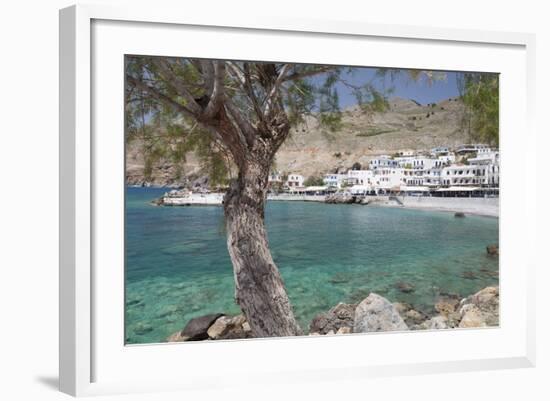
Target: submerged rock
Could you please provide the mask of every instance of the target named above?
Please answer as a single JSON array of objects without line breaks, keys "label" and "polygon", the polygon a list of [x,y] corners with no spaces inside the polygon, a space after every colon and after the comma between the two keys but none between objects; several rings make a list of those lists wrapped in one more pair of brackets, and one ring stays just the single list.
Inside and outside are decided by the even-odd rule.
[{"label": "submerged rock", "polygon": [[153,327],[149,324],[143,323],[138,323],[134,328],[133,330],[135,334],[140,335],[142,335],[150,332],[153,331]]},{"label": "submerged rock", "polygon": [[356,304],[351,304],[339,303],[327,312],[319,314],[313,319],[310,325],[310,333],[328,334],[332,330],[335,334],[342,328],[348,327],[350,331],[354,324],[354,317]]},{"label": "submerged rock", "polygon": [[393,304],[386,299],[375,293],[372,293],[360,303],[355,310],[353,332],[358,333],[384,331],[407,330],[409,329]]},{"label": "submerged rock", "polygon": [[464,271],[461,275],[462,278],[467,279],[473,280],[478,278],[476,273],[472,271]]},{"label": "submerged rock", "polygon": [[488,255],[493,256],[498,256],[499,254],[499,245],[495,244],[490,244],[492,245],[488,245],[486,248]]},{"label": "submerged rock", "polygon": [[414,292],[415,288],[413,284],[406,282],[404,282],[400,281],[395,284],[395,288],[404,293],[409,293]]}]

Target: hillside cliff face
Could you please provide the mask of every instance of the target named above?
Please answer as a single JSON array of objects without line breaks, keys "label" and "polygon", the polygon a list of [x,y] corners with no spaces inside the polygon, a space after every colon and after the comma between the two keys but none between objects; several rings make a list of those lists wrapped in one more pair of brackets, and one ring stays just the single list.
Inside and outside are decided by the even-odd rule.
[{"label": "hillside cliff face", "polygon": [[[342,128],[334,132],[320,128],[315,118],[308,118],[304,124],[292,129],[291,135],[277,153],[275,169],[284,172],[298,173],[306,177],[350,168],[356,161],[365,166],[374,156],[382,154],[392,154],[404,150],[424,150],[439,146],[455,146],[468,141],[468,135],[460,123],[464,105],[457,99],[448,99],[435,104],[421,105],[411,100],[399,98],[390,99],[390,109],[381,113],[365,114],[358,106],[343,111]],[[151,179],[148,183],[154,185],[171,186],[184,185],[193,180],[204,180],[204,175],[197,157],[190,154],[181,169],[184,174],[177,174],[177,168],[166,161],[161,161],[153,170]],[[146,181],[143,175],[144,162],[141,153],[141,144],[135,142],[127,145],[126,176],[128,185],[143,185]]]}]

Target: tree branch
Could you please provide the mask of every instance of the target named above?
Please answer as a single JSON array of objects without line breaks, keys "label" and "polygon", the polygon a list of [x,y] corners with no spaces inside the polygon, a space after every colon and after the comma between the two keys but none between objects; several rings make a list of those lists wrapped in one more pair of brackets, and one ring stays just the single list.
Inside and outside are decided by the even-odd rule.
[{"label": "tree branch", "polygon": [[209,119],[213,117],[219,110],[222,105],[224,97],[224,90],[225,68],[225,61],[216,61],[214,64],[214,74],[213,87],[209,102],[201,116],[201,119]]},{"label": "tree branch", "polygon": [[278,91],[280,87],[283,82],[287,72],[291,68],[290,64],[284,64],[279,73],[274,84],[265,100],[264,117],[269,118],[273,102],[278,95]]},{"label": "tree branch", "polygon": [[254,127],[248,121],[230,99],[226,99],[225,104],[226,108],[233,119],[238,126],[245,137],[245,141],[249,146],[253,144],[256,135]]},{"label": "tree branch", "polygon": [[126,76],[127,82],[128,82],[137,88],[146,92],[152,97],[161,102],[172,107],[183,114],[196,120],[196,115],[191,110],[167,96],[161,92],[157,89],[145,84],[132,76],[127,74]]},{"label": "tree branch", "polygon": [[284,80],[284,82],[296,80],[305,78],[337,70],[337,69],[341,67],[335,66],[319,66],[318,69],[301,72],[296,72],[288,75]]},{"label": "tree branch", "polygon": [[152,63],[158,68],[160,72],[164,77],[164,81],[175,88],[177,93],[185,99],[187,103],[187,107],[194,113],[197,115],[201,113],[202,109],[196,102],[194,98],[184,85],[182,83],[181,79],[174,73],[170,67],[169,63],[163,58],[153,58]]}]

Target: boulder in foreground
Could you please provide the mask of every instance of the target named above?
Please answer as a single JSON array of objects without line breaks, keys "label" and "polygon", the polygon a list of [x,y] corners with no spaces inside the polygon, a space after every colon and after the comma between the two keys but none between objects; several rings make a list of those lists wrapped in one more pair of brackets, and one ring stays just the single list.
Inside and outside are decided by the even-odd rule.
[{"label": "boulder in foreground", "polygon": [[208,334],[208,330],[213,323],[220,317],[224,314],[218,313],[198,317],[190,320],[185,327],[181,332],[181,337],[188,337],[188,341],[195,341],[204,340],[209,338]]},{"label": "boulder in foreground", "polygon": [[371,293],[368,297],[363,300],[356,308],[354,316],[354,333],[359,333],[385,331],[391,331],[408,330],[408,327],[398,312],[395,306],[386,299],[376,293]]},{"label": "boulder in foreground", "polygon": [[353,328],[354,322],[354,315],[357,304],[351,304],[339,303],[327,312],[319,314],[314,318],[310,325],[310,333],[328,334],[330,331],[337,332],[344,328]]}]

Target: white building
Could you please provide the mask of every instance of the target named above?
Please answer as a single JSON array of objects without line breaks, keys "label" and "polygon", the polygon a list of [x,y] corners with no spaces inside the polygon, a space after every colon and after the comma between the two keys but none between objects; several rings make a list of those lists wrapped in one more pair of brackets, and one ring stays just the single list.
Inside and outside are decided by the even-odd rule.
[{"label": "white building", "polygon": [[325,174],[324,179],[323,177],[323,182],[325,186],[330,187],[341,188],[344,181],[348,176],[349,175],[345,174],[332,173],[330,174]]},{"label": "white building", "polygon": [[456,158],[454,154],[450,153],[446,155],[440,155],[436,158],[440,161],[441,161],[441,165],[450,164],[455,162],[456,160]]},{"label": "white building", "polygon": [[268,183],[271,184],[275,184],[282,183],[282,175],[278,172],[273,172],[269,174],[268,179]]},{"label": "white building", "polygon": [[423,185],[433,187],[441,185],[441,179],[442,169],[440,168],[433,168],[428,170],[424,171],[423,176]]},{"label": "white building", "polygon": [[443,168],[441,174],[441,185],[448,186],[498,186],[499,182],[498,176],[499,170],[497,165],[492,164],[490,165],[453,165]]},{"label": "white building", "polygon": [[429,170],[434,168],[438,168],[442,167],[443,163],[443,161],[442,160],[426,157],[415,157],[412,161],[411,169],[424,170]]},{"label": "white building", "polygon": [[442,147],[437,147],[433,148],[430,150],[430,154],[434,157],[440,156],[447,155],[450,153],[450,149],[448,147],[440,146]]},{"label": "white building", "polygon": [[373,171],[369,170],[349,170],[345,179],[345,183],[348,185],[363,185],[367,186],[372,185],[373,175],[374,177]]},{"label": "white building", "polygon": [[399,164],[398,161],[392,159],[390,156],[386,155],[381,155],[376,158],[369,161],[369,170],[375,170],[380,168],[393,167],[398,167]]},{"label": "white building", "polygon": [[455,149],[455,154],[464,155],[462,154],[472,153],[476,153],[481,150],[485,149],[489,149],[489,146],[485,144],[465,144],[458,146],[456,150]]},{"label": "white building", "polygon": [[296,174],[289,174],[286,182],[285,185],[289,188],[303,187],[304,182],[304,178],[302,175]]},{"label": "white building", "polygon": [[486,148],[488,149],[483,149],[478,151],[476,157],[468,159],[469,164],[483,165],[486,164],[486,165],[491,164],[499,164],[499,152]]},{"label": "white building", "polygon": [[394,190],[398,188],[402,185],[406,185],[407,175],[412,176],[411,172],[406,169],[398,167],[384,167],[376,169],[373,179],[373,185],[376,192]]}]

